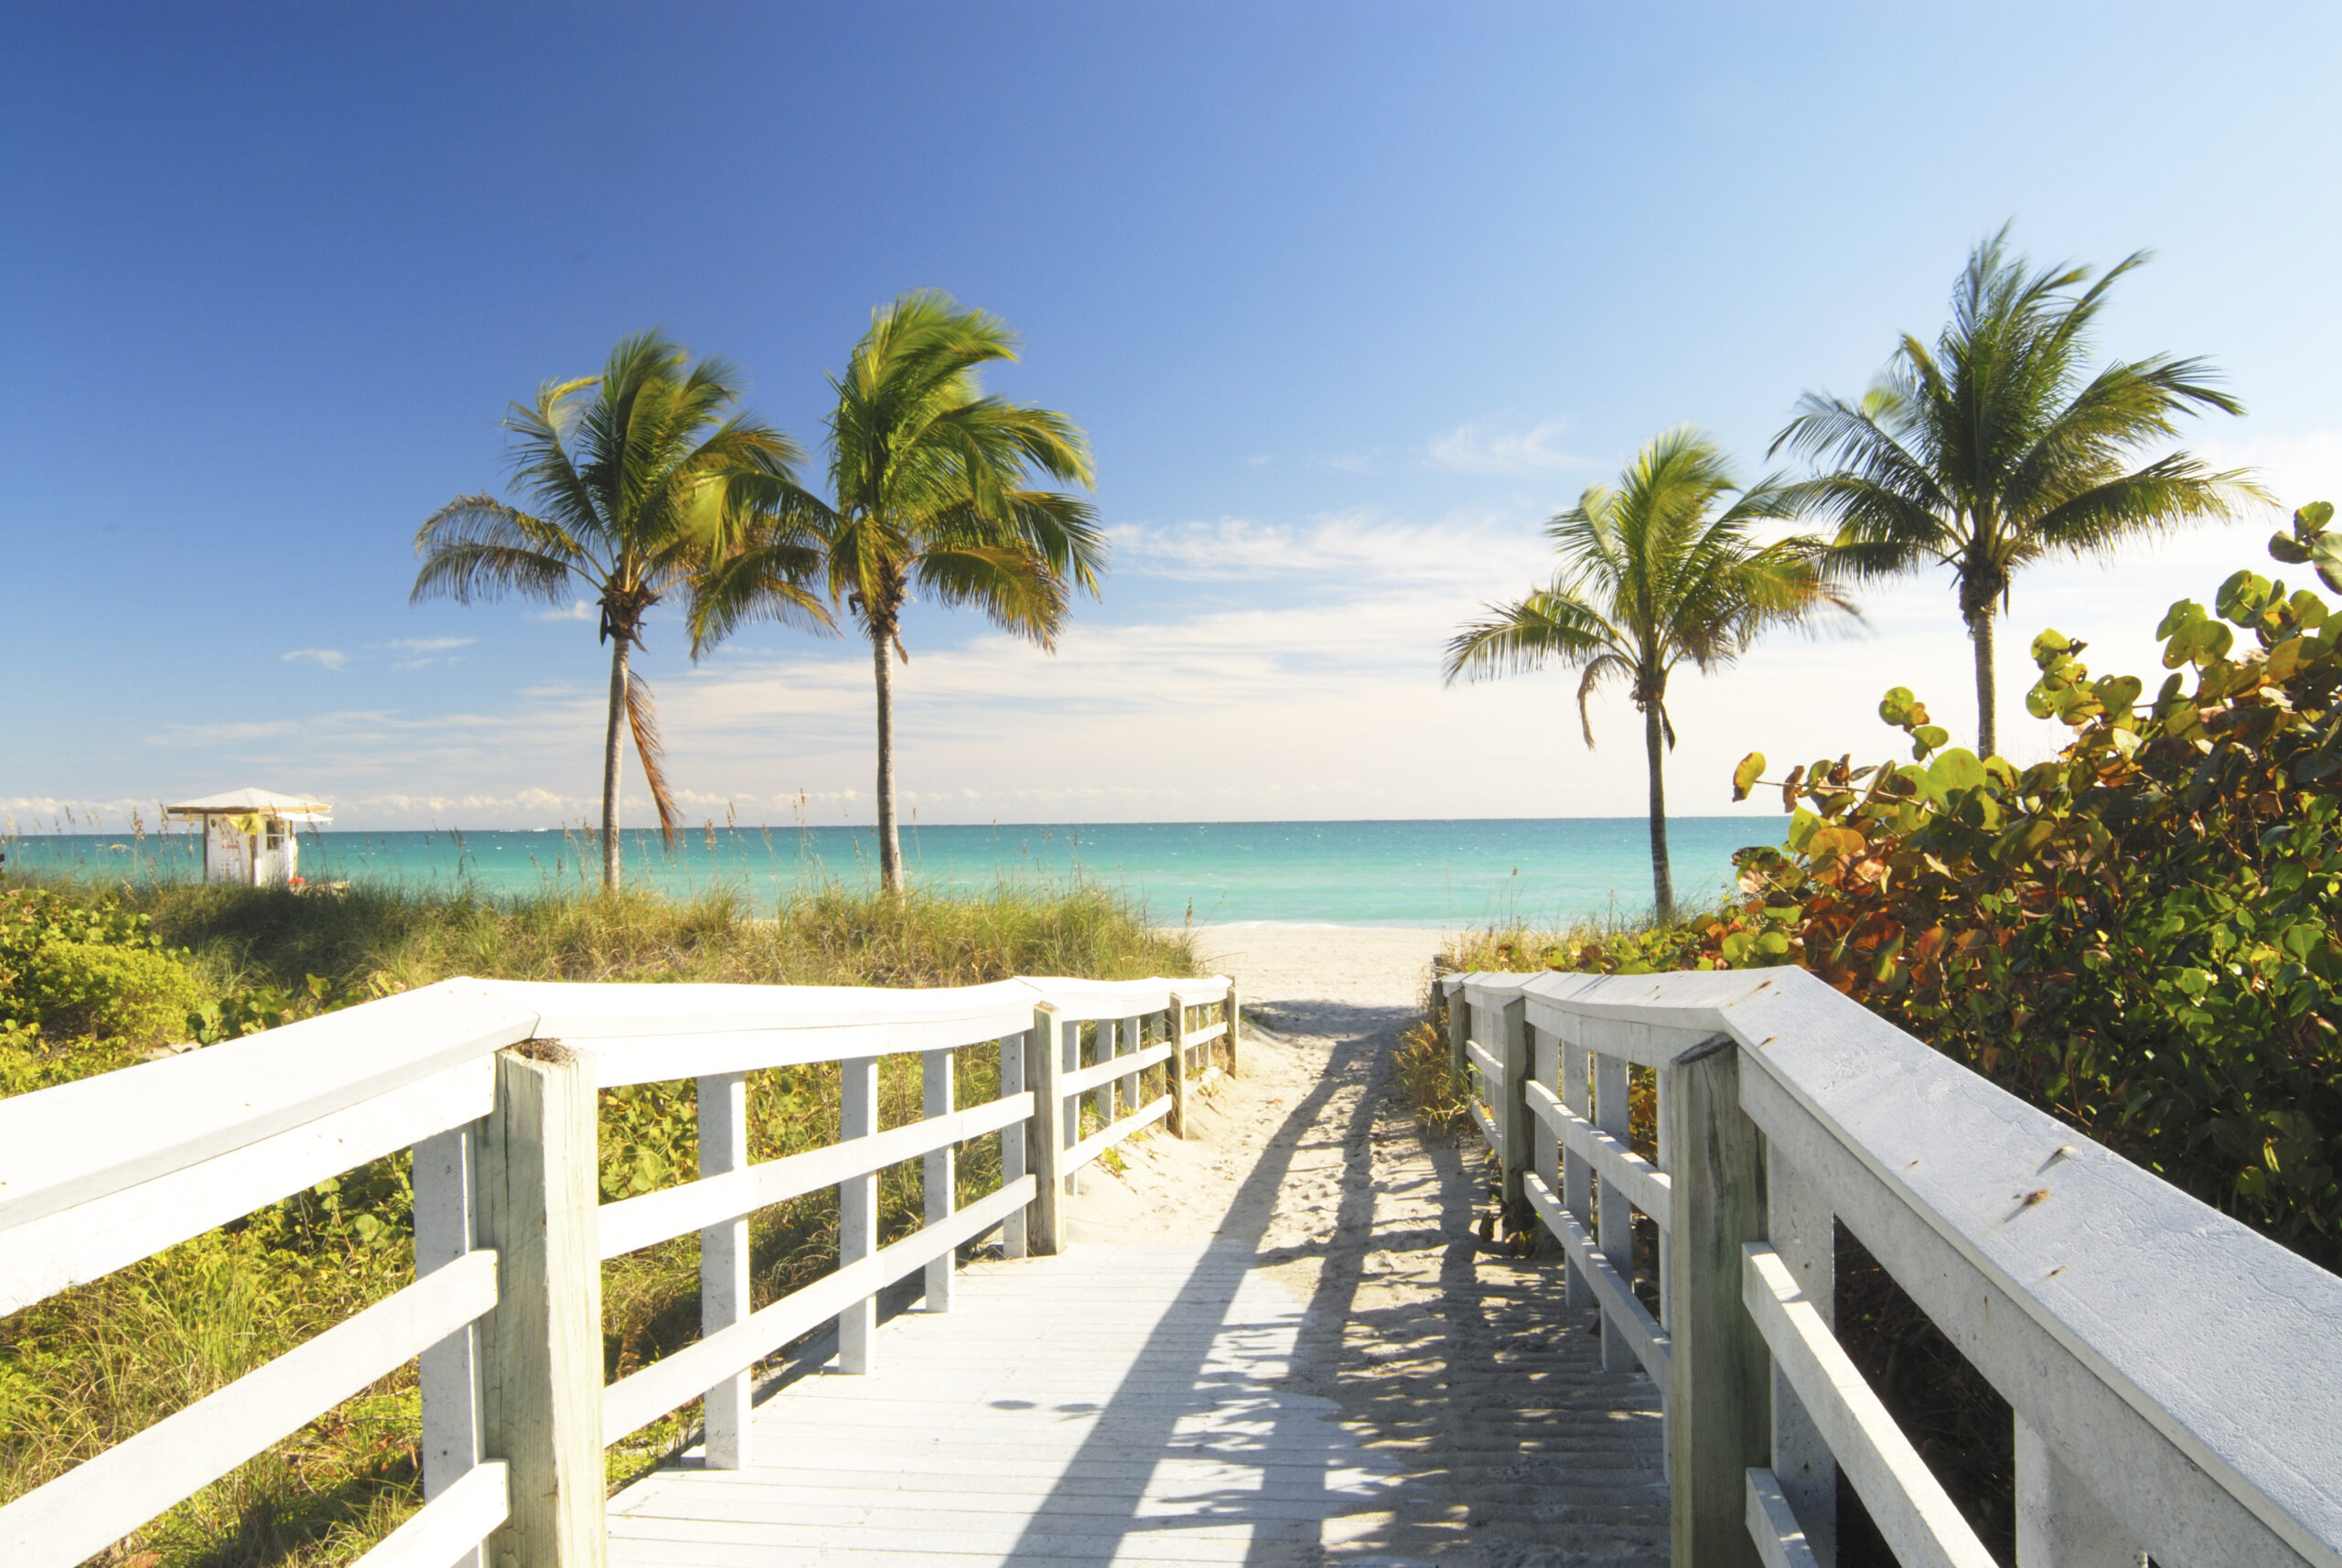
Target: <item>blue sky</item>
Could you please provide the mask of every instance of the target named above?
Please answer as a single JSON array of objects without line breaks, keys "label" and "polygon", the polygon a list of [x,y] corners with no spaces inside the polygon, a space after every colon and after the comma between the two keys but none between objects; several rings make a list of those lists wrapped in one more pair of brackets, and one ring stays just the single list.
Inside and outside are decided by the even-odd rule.
[{"label": "blue sky", "polygon": [[[414,529],[442,500],[500,480],[502,405],[551,377],[591,372],[618,336],[652,324],[747,368],[756,411],[814,445],[825,383],[879,302],[933,285],[1005,316],[1027,344],[997,387],[1068,411],[1091,433],[1117,565],[1053,659],[1001,640],[972,617],[916,612],[900,689],[905,802],[928,821],[1628,814],[1643,803],[1633,712],[1613,698],[1584,750],[1563,675],[1443,691],[1437,644],[1476,606],[1542,575],[1539,524],[1662,427],[1701,422],[1754,472],[1801,389],[1860,390],[1905,329],[1933,336],[1966,248],[2005,219],[2032,254],[2108,263],[2143,244],[2159,258],[2122,285],[2102,349],[2211,354],[2251,413],[2197,427],[2191,446],[2261,469],[2290,504],[2341,489],[2333,62],[2342,15],[2314,6],[1602,7],[1563,5],[98,6],[0,9],[0,293],[11,316],[0,395],[0,657],[8,693],[0,805],[21,827],[246,784],[328,794],[347,827],[542,825],[591,813],[606,667],[591,625],[522,605],[408,607]],[[676,781],[693,818],[868,820],[869,671],[858,647],[759,629],[693,668],[669,619],[650,644]],[[1737,756],[1885,751],[1878,691],[1910,683],[1961,733],[1972,725],[1964,641],[1941,582],[1872,594],[1868,637],[1761,648],[1728,677],[1678,684],[1675,809],[1720,811]],[[2261,556],[2251,525],[2021,580],[2002,660],[2006,749],[2046,753],[2057,737],[2021,714],[2029,633],[2054,623],[2139,670],[2162,607]]]}]

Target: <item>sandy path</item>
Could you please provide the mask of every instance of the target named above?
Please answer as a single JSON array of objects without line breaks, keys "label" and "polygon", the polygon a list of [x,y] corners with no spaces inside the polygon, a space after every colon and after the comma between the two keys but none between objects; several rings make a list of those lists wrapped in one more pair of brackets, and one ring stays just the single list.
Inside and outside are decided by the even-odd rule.
[{"label": "sandy path", "polygon": [[1425,929],[1287,926],[1217,926],[1194,930],[1198,954],[1209,970],[1234,976],[1247,1003],[1412,1009],[1421,1005],[1434,957],[1443,945],[1443,932]]},{"label": "sandy path", "polygon": [[[1288,1376],[1295,1391],[1332,1398],[1357,1440],[1402,1460],[1413,1474],[1386,1513],[1352,1520],[1325,1548],[1329,1560],[1427,1561],[1468,1564],[1658,1563],[1667,1556],[1667,1521],[1656,1392],[1642,1376],[1602,1372],[1595,1313],[1565,1308],[1558,1262],[1507,1259],[1477,1240],[1474,1222],[1488,1199],[1488,1179],[1478,1151],[1423,1140],[1398,1093],[1388,1065],[1394,1030],[1411,1018],[1437,934],[1217,928],[1205,944],[1279,1026],[1253,1028],[1237,1079],[1215,1080],[1193,1115],[1190,1140],[1156,1136],[1130,1146],[1122,1174],[1093,1170],[1071,1209],[1076,1245],[1204,1239],[1241,1252],[1308,1309]],[[1307,969],[1312,951],[1335,961]]]}]

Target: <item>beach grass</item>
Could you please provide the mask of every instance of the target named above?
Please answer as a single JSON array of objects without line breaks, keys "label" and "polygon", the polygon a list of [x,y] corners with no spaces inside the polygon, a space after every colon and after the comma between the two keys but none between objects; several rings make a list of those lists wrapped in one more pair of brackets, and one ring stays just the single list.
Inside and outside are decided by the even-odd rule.
[{"label": "beach grass", "polygon": [[[495,978],[925,986],[977,983],[1025,973],[1125,978],[1198,972],[1189,937],[1150,928],[1140,908],[1090,885],[1004,885],[983,897],[945,898],[820,889],[766,913],[721,890],[682,902],[639,895],[499,898],[366,886],[322,894],[173,884],[132,887],[48,882],[68,899],[113,902],[145,915],[201,991],[231,1017],[254,1017],[253,995],[299,1015],[466,974]],[[404,1155],[378,1162],[0,1321],[0,1501],[20,1495],[395,1290],[411,1277],[411,1197]],[[127,1568],[309,1568],[352,1560],[418,1506],[415,1385],[411,1367],[383,1380],[128,1538],[100,1559]],[[697,1334],[697,1250],[687,1237],[612,1261],[603,1270],[606,1369],[616,1378],[689,1342]],[[622,1088],[601,1095],[600,1179],[606,1200],[691,1179],[696,1173],[695,1087],[689,1081]],[[836,1256],[835,1194],[824,1191],[761,1211],[752,1223],[753,1305],[761,1306],[829,1271]],[[751,1074],[752,1157],[764,1161],[835,1138],[841,1090],[834,1063]],[[0,1044],[0,1050],[42,1056],[0,1079],[27,1088],[143,1060],[153,1039],[108,1033],[102,1018],[78,1036]],[[697,1416],[688,1408],[610,1449],[610,1482],[620,1484],[681,1449]],[[882,1240],[919,1228],[921,1197],[915,1165],[881,1177]],[[920,1116],[919,1063],[903,1057],[881,1064],[881,1126]],[[997,1185],[996,1141],[985,1137],[962,1148],[957,1181],[963,1202]],[[962,1105],[997,1094],[997,1048],[965,1050],[957,1077]]]}]

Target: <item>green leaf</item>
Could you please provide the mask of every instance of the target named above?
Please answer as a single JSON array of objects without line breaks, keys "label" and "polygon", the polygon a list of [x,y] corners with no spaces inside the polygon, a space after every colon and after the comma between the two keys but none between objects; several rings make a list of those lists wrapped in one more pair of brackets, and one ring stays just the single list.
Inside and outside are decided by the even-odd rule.
[{"label": "green leaf", "polygon": [[2305,564],[2310,558],[2308,550],[2289,534],[2280,532],[2272,535],[2267,543],[2268,552],[2275,560],[2291,564]]},{"label": "green leaf", "polygon": [[1914,740],[1913,756],[1919,760],[1925,760],[1930,753],[1946,746],[1950,737],[1948,730],[1940,726],[1929,725],[1919,726],[1913,731]]},{"label": "green leaf", "polygon": [[1766,768],[1766,758],[1762,753],[1751,751],[1735,768],[1733,778],[1734,785],[1733,800],[1737,801],[1746,800]]},{"label": "green leaf", "polygon": [[1878,713],[1881,719],[1890,725],[1900,726],[1906,725],[1908,710],[1916,700],[1915,694],[1909,687],[1898,686],[1888,690],[1879,703]]},{"label": "green leaf", "polygon": [[1821,822],[1821,819],[1810,810],[1800,807],[1794,811],[1785,839],[1786,846],[1793,852],[1802,854]]},{"label": "green leaf", "polygon": [[2121,714],[2130,713],[2135,706],[2143,689],[2143,683],[2136,676],[2109,677],[2096,683],[2095,691],[2099,701],[2107,712]]},{"label": "green leaf", "polygon": [[1985,783],[1987,776],[1982,762],[1974,753],[1964,748],[1951,748],[1939,754],[1927,769],[1933,792],[1947,792],[1957,789],[1978,788]]},{"label": "green leaf", "polygon": [[2271,600],[2273,591],[2269,580],[2248,569],[2236,572],[2222,584],[2216,599],[2216,608],[2218,614],[2239,626],[2247,626],[2257,620]]}]

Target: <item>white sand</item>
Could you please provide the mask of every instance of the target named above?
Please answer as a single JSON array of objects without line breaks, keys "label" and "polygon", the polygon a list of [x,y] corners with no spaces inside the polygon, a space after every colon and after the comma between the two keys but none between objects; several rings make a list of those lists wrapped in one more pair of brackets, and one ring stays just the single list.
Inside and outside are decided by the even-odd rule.
[{"label": "white sand", "polygon": [[1427,929],[1280,926],[1221,926],[1199,928],[1195,932],[1198,954],[1209,969],[1233,977],[1246,1004],[1332,1004],[1376,1009],[1417,1007],[1423,999],[1433,957],[1444,943],[1442,931]]}]

